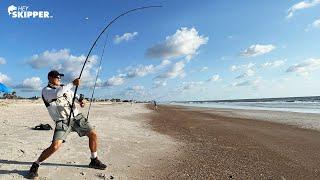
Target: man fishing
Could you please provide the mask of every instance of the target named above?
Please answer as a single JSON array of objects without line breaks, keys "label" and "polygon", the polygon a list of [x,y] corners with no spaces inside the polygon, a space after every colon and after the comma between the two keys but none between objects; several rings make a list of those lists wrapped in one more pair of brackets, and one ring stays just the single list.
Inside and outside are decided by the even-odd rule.
[{"label": "man fishing", "polygon": [[[73,81],[73,82],[66,85],[61,85],[61,77],[65,76],[57,71],[53,70],[48,73],[48,85],[42,89],[42,97],[43,101],[46,106],[50,116],[54,120],[56,124],[52,142],[50,146],[42,152],[38,159],[33,163],[30,169],[28,176],[30,178],[34,178],[38,177],[38,169],[41,163],[48,158],[61,147],[62,143],[64,143],[67,137],[70,132],[77,132],[80,137],[85,136],[89,137],[89,146],[91,153],[91,161],[88,167],[92,168],[104,170],[107,166],[100,161],[97,156],[97,135],[95,131],[86,118],[80,113],[76,107],[72,107],[73,92],[70,90],[74,86],[80,86],[80,79],[78,78]],[[77,101],[81,107],[85,107],[84,106],[83,98],[76,97]],[[69,112],[74,112],[71,114],[71,118],[68,124]]]}]

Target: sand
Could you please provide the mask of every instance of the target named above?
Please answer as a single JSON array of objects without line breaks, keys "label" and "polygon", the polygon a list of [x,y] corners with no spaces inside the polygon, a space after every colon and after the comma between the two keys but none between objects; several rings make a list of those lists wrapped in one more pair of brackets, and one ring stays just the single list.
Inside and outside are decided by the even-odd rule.
[{"label": "sand", "polygon": [[[75,132],[69,135],[65,144],[52,156],[43,163],[39,169],[40,179],[112,179],[110,178],[119,179],[157,179],[157,175],[161,170],[161,166],[158,162],[165,157],[170,158],[174,156],[179,143],[169,136],[160,134],[151,130],[147,122],[146,115],[153,111],[149,111],[143,104],[119,104],[97,103],[93,105],[89,120],[96,128],[99,140],[99,147],[98,154],[99,158],[108,165],[107,170],[97,170],[88,168],[90,154],[87,137],[79,137]],[[41,101],[7,101],[5,106],[0,106],[0,137],[1,141],[0,152],[0,179],[24,179],[33,161],[35,161],[42,151],[49,146],[52,138],[53,131],[40,131],[32,130],[31,128],[41,123],[46,123],[54,125]]]},{"label": "sand", "polygon": [[[320,179],[320,138],[319,123],[320,115],[282,112],[221,109],[197,108],[159,105],[159,111],[153,111],[151,105],[123,103],[94,103],[89,121],[96,126],[99,138],[99,158],[108,165],[107,170],[97,170],[88,168],[90,154],[86,137],[79,138],[76,133],[69,135],[67,141],[58,152],[43,163],[39,170],[40,179],[173,179],[309,179]],[[30,129],[41,123],[48,123],[54,125],[41,101],[4,101],[0,107],[0,136],[1,140],[0,153],[0,179],[23,179],[29,169],[31,164],[50,143],[54,131],[37,131]]]},{"label": "sand", "polygon": [[[171,179],[283,179],[320,179],[320,132],[313,130],[300,128],[299,124],[293,125],[288,125],[284,123],[297,122],[298,117],[303,117],[304,120],[313,121],[316,115],[320,121],[320,115],[281,112],[238,110],[228,110],[201,108],[196,108],[173,106],[160,106],[158,112],[151,115],[153,120],[151,122],[154,130],[163,134],[168,135],[185,144],[180,147],[180,154],[167,166],[169,166],[164,173]],[[279,120],[277,124],[275,120]],[[255,113],[259,115],[254,116]]]}]

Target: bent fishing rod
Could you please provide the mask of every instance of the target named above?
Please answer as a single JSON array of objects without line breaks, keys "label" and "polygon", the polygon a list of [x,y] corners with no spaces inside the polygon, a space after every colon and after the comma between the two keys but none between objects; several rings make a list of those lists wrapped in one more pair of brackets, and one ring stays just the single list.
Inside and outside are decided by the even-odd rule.
[{"label": "bent fishing rod", "polygon": [[[132,12],[144,9],[155,8],[159,8],[163,6],[157,5],[155,6],[145,6],[137,8],[132,9],[125,12],[119,15],[109,22],[108,24],[101,32],[95,40],[89,51],[87,55],[84,63],[80,72],[78,79],[81,79],[82,74],[86,64],[88,62],[89,56],[90,56],[93,49],[100,38],[105,31],[115,22],[121,17]],[[78,89],[78,86],[76,86],[75,89],[70,112],[68,119],[68,126],[70,126],[70,124],[71,116],[75,117],[74,114],[73,108],[75,105],[76,94]]]}]

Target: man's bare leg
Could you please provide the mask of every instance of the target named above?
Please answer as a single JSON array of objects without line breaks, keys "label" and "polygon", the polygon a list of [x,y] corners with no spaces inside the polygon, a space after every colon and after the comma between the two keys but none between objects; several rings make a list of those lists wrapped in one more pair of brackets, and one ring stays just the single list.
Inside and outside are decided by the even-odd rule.
[{"label": "man's bare leg", "polygon": [[42,152],[37,161],[33,163],[30,169],[28,176],[28,178],[33,179],[37,177],[38,177],[38,170],[40,163],[47,159],[48,158],[55,152],[60,148],[63,142],[62,140],[54,140],[49,147]]},{"label": "man's bare leg", "polygon": [[51,145],[41,153],[40,157],[38,158],[37,162],[41,163],[42,162],[48,158],[55,152],[60,148],[63,142],[63,140],[57,140],[53,141]]},{"label": "man's bare leg", "polygon": [[98,147],[97,139],[97,135],[95,131],[93,130],[91,130],[87,135],[87,136],[89,139],[89,146],[91,153],[97,152],[97,145]]},{"label": "man's bare leg", "polygon": [[89,146],[91,153],[91,161],[89,165],[89,167],[97,169],[101,169],[102,170],[106,169],[107,166],[100,161],[97,157],[97,149],[98,145],[97,140],[97,135],[95,131],[93,130],[91,130],[87,135],[89,139]]}]

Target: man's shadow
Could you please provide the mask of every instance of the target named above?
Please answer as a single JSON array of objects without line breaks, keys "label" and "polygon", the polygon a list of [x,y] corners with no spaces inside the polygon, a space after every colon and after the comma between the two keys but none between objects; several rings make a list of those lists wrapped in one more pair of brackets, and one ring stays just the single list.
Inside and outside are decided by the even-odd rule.
[{"label": "man's shadow", "polygon": [[20,175],[24,177],[27,177],[29,171],[25,170],[19,170],[15,169],[13,170],[9,171],[11,170],[0,170],[0,175],[5,174],[16,174]]},{"label": "man's shadow", "polygon": [[[42,163],[41,166],[55,166],[72,167],[89,168],[88,165],[69,164],[51,163]],[[30,170],[16,170],[18,169],[10,170],[1,170],[0,168],[0,175],[3,174],[9,174],[13,173],[26,177],[29,171]],[[13,161],[15,160],[0,160],[0,164],[7,164],[24,165],[29,165],[31,168],[31,166],[33,162]]]}]

